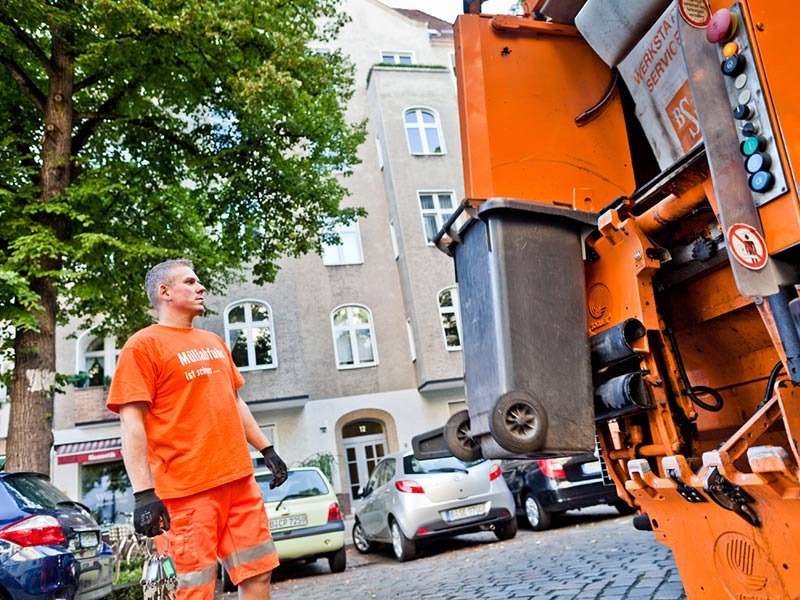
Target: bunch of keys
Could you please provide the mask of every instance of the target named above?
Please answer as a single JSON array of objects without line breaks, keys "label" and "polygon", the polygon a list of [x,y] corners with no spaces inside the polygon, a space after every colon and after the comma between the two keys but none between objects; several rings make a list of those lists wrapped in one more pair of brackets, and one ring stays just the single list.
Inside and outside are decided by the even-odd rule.
[{"label": "bunch of keys", "polygon": [[177,578],[176,569],[173,560],[169,555],[169,544],[167,540],[167,546],[162,554],[154,554],[144,562],[142,576],[140,582],[143,587],[144,600],[176,600]]}]

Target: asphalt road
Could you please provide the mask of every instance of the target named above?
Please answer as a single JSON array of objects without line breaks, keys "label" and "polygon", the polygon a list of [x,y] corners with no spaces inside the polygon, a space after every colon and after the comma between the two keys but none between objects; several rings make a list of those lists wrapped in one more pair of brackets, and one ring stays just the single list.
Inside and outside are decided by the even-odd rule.
[{"label": "asphalt road", "polygon": [[[686,599],[670,549],[654,541],[652,533],[634,530],[631,517],[621,517],[611,508],[601,507],[568,513],[551,531],[535,532],[522,528],[513,540],[499,542],[490,531],[430,543],[420,547],[416,561],[397,563],[388,547],[363,556],[350,545],[347,550],[348,568],[342,573],[332,575],[324,559],[312,564],[298,563],[283,565],[273,573],[272,600],[302,599],[449,600],[488,600],[525,599],[682,600]],[[236,593],[217,593],[217,600],[235,600]]]}]

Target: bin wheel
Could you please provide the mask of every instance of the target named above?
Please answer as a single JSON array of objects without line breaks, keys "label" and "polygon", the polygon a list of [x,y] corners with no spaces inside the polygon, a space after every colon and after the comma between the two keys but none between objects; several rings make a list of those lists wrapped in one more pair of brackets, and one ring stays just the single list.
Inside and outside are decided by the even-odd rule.
[{"label": "bin wheel", "polygon": [[505,394],[498,399],[492,412],[490,423],[491,434],[501,447],[513,453],[525,454],[539,449],[544,441],[547,428],[547,416],[541,403],[525,392],[513,391]]},{"label": "bin wheel", "polygon": [[481,448],[477,441],[472,438],[470,434],[470,421],[468,410],[462,410],[452,415],[446,423],[444,431],[445,442],[448,449],[455,457],[463,461],[468,462],[476,461],[482,457]]}]

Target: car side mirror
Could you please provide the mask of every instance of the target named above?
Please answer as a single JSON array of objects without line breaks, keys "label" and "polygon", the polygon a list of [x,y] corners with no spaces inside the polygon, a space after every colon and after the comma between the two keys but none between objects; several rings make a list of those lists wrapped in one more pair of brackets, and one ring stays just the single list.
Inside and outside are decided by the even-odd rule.
[{"label": "car side mirror", "polygon": [[359,487],[356,492],[356,499],[359,499],[365,497],[368,493],[368,488],[366,487]]}]

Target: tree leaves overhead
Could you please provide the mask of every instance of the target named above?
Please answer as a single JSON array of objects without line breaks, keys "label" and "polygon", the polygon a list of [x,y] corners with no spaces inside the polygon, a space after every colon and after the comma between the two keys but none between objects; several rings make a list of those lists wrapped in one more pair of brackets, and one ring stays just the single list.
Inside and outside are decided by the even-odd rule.
[{"label": "tree leaves overhead", "polygon": [[[59,284],[61,317],[105,315],[105,330],[128,332],[146,322],[146,301],[141,282],[146,269],[163,259],[184,255],[193,259],[204,282],[217,291],[246,264],[259,284],[275,278],[277,258],[320,249],[320,225],[350,220],[360,211],[339,208],[346,191],[337,172],[358,162],[356,150],[364,138],[364,125],[345,122],[345,106],[353,91],[352,67],[339,52],[322,51],[346,21],[336,0],[47,0],[4,0],[0,12],[0,108],[7,117],[0,126],[0,321],[29,326],[32,297],[28,283],[35,277],[51,277]],[[64,61],[54,40],[61,42],[74,70],[72,152],[63,165],[71,171],[71,183],[65,192],[50,200],[41,180],[41,141],[46,130],[42,103],[50,102]],[[42,272],[41,256],[57,258],[60,268],[54,272]]]}]

